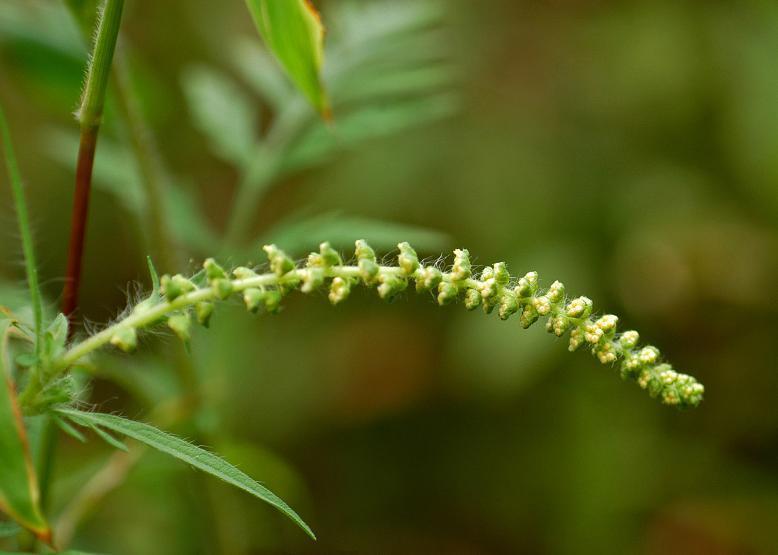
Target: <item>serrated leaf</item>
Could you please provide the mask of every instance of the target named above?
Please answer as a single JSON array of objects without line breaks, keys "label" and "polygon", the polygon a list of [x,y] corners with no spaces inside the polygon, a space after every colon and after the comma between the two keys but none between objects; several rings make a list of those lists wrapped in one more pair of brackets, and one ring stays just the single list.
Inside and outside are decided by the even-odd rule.
[{"label": "serrated leaf", "polygon": [[182,74],[182,86],[195,125],[208,139],[214,152],[219,156],[242,166],[251,156],[257,144],[256,121],[257,114],[252,102],[230,77],[220,72],[206,67],[198,66],[189,68]]},{"label": "serrated leaf", "polygon": [[346,250],[353,249],[355,237],[364,238],[375,248],[381,250],[390,250],[395,248],[399,239],[406,240],[422,251],[438,252],[449,245],[450,239],[445,233],[424,227],[383,220],[343,214],[339,212],[329,212],[313,216],[297,214],[281,222],[269,231],[257,242],[261,244],[272,243],[283,245],[286,251],[293,254],[300,254],[317,248],[318,242],[324,236],[334,247]]},{"label": "serrated leaf", "polygon": [[268,489],[220,457],[169,433],[160,430],[148,424],[123,418],[115,415],[87,412],[69,408],[61,408],[56,411],[66,416],[75,422],[87,426],[100,426],[134,439],[187,463],[257,497],[273,506],[290,518],[315,540],[315,535],[307,524],[282,500]]},{"label": "serrated leaf", "polygon": [[31,458],[24,425],[19,407],[16,400],[15,388],[10,378],[10,362],[7,348],[8,336],[11,321],[6,319],[0,322],[0,470],[0,508],[20,524],[29,529],[44,541],[51,542],[51,531],[39,507],[39,493],[37,480]]},{"label": "serrated leaf", "polygon": [[329,110],[327,98],[321,81],[321,67],[323,59],[323,40],[324,30],[317,12],[308,0],[246,0],[246,4],[260,34],[267,45],[284,68],[291,79],[320,114],[327,116]]}]

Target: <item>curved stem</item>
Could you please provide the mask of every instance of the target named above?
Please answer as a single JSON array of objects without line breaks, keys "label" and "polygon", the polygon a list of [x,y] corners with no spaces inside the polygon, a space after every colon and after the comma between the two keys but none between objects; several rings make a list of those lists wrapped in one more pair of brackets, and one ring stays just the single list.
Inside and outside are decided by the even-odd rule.
[{"label": "curved stem", "polygon": [[[175,300],[163,302],[137,314],[133,314],[72,347],[62,357],[57,360],[57,369],[63,371],[90,353],[108,344],[116,333],[126,328],[141,329],[154,324],[169,313],[190,307],[200,302],[219,299],[218,294],[213,288],[204,288],[179,296]],[[233,291],[238,292],[251,288],[264,287],[297,282],[303,277],[306,270],[300,269],[289,272],[280,277],[273,273],[264,274],[249,278],[232,280]],[[329,269],[328,277],[359,277],[359,268],[355,266],[337,266]],[[399,268],[385,267],[385,270],[399,272]]]}]

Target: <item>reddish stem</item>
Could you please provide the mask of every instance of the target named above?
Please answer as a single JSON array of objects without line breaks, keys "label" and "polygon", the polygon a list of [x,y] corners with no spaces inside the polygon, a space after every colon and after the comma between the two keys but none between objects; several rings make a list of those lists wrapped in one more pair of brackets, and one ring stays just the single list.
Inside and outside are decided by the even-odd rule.
[{"label": "reddish stem", "polygon": [[[78,309],[78,295],[80,286],[83,255],[92,177],[93,165],[99,126],[95,125],[82,129],[78,155],[71,230],[66,273],[62,304],[62,311],[73,324],[73,313]],[[74,327],[71,325],[68,332],[72,335]]]}]

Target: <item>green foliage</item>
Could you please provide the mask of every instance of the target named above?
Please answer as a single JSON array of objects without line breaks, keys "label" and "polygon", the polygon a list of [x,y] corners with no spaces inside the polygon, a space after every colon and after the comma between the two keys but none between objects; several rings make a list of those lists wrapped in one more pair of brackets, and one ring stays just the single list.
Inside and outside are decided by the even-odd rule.
[{"label": "green foliage", "polygon": [[215,153],[239,166],[247,164],[255,151],[257,140],[256,132],[257,116],[255,106],[243,91],[230,79],[217,71],[206,67],[192,67],[182,75],[182,82],[194,123],[208,138]]},{"label": "green foliage", "polygon": [[246,4],[261,36],[285,69],[290,77],[305,95],[312,105],[322,114],[327,115],[329,109],[327,98],[322,85],[320,74],[323,57],[323,44],[324,30],[318,14],[308,0],[246,0]]},{"label": "green foliage", "polygon": [[174,457],[249,493],[275,507],[302,528],[311,538],[315,539],[313,532],[307,524],[282,500],[262,485],[219,457],[199,447],[144,423],[126,419],[113,415],[81,411],[73,409],[60,408],[56,411],[77,423],[89,427],[104,427],[141,442],[155,449]]},{"label": "green foliage", "polygon": [[10,364],[8,349],[8,334],[13,322],[5,317],[0,323],[0,469],[0,509],[45,541],[50,541],[51,532],[39,506],[39,491],[26,437],[26,432],[21,413],[17,403],[14,386],[10,376]]},{"label": "green foliage", "polygon": [[0,140],[3,146],[3,153],[13,195],[24,257],[29,294],[33,312],[36,340],[36,347],[40,345],[41,341],[43,313],[42,304],[42,297],[38,282],[38,271],[24,190],[13,147],[10,134],[4,112],[0,106]]}]

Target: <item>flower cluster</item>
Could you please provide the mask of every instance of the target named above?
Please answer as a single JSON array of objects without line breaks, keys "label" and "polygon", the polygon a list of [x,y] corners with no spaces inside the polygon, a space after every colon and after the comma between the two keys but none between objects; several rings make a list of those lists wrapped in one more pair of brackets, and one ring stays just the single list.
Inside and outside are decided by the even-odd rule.
[{"label": "flower cluster", "polygon": [[623,379],[631,379],[666,404],[684,408],[698,406],[705,390],[693,377],[674,371],[668,363],[661,361],[658,349],[652,346],[640,346],[637,331],[617,332],[617,315],[593,316],[593,302],[587,297],[569,298],[561,281],[555,281],[546,290],[540,287],[537,272],[530,272],[519,278],[512,277],[502,261],[474,273],[467,249],[455,249],[453,263],[447,272],[435,266],[423,264],[409,243],[400,243],[396,266],[380,264],[373,249],[363,239],[356,242],[355,260],[345,265],[340,254],[327,243],[322,243],[319,252],[311,253],[303,264],[298,264],[275,245],[264,246],[271,271],[264,273],[241,266],[228,272],[211,259],[206,260],[201,273],[191,279],[180,275],[162,277],[158,291],[137,306],[128,317],[71,348],[61,359],[61,367],[72,364],[84,355],[108,342],[128,351],[137,345],[137,330],[164,321],[170,329],[184,341],[188,341],[193,319],[207,327],[216,301],[240,294],[249,311],[276,313],[279,309],[283,298],[293,290],[309,293],[327,287],[329,299],[334,305],[344,301],[357,283],[375,288],[382,299],[391,300],[413,284],[418,292],[433,292],[440,306],[460,300],[469,311],[480,307],[488,314],[496,310],[499,318],[505,320],[516,314],[523,329],[546,317],[546,330],[559,337],[569,332],[569,350],[574,351],[585,345],[602,364],[617,366]]}]

